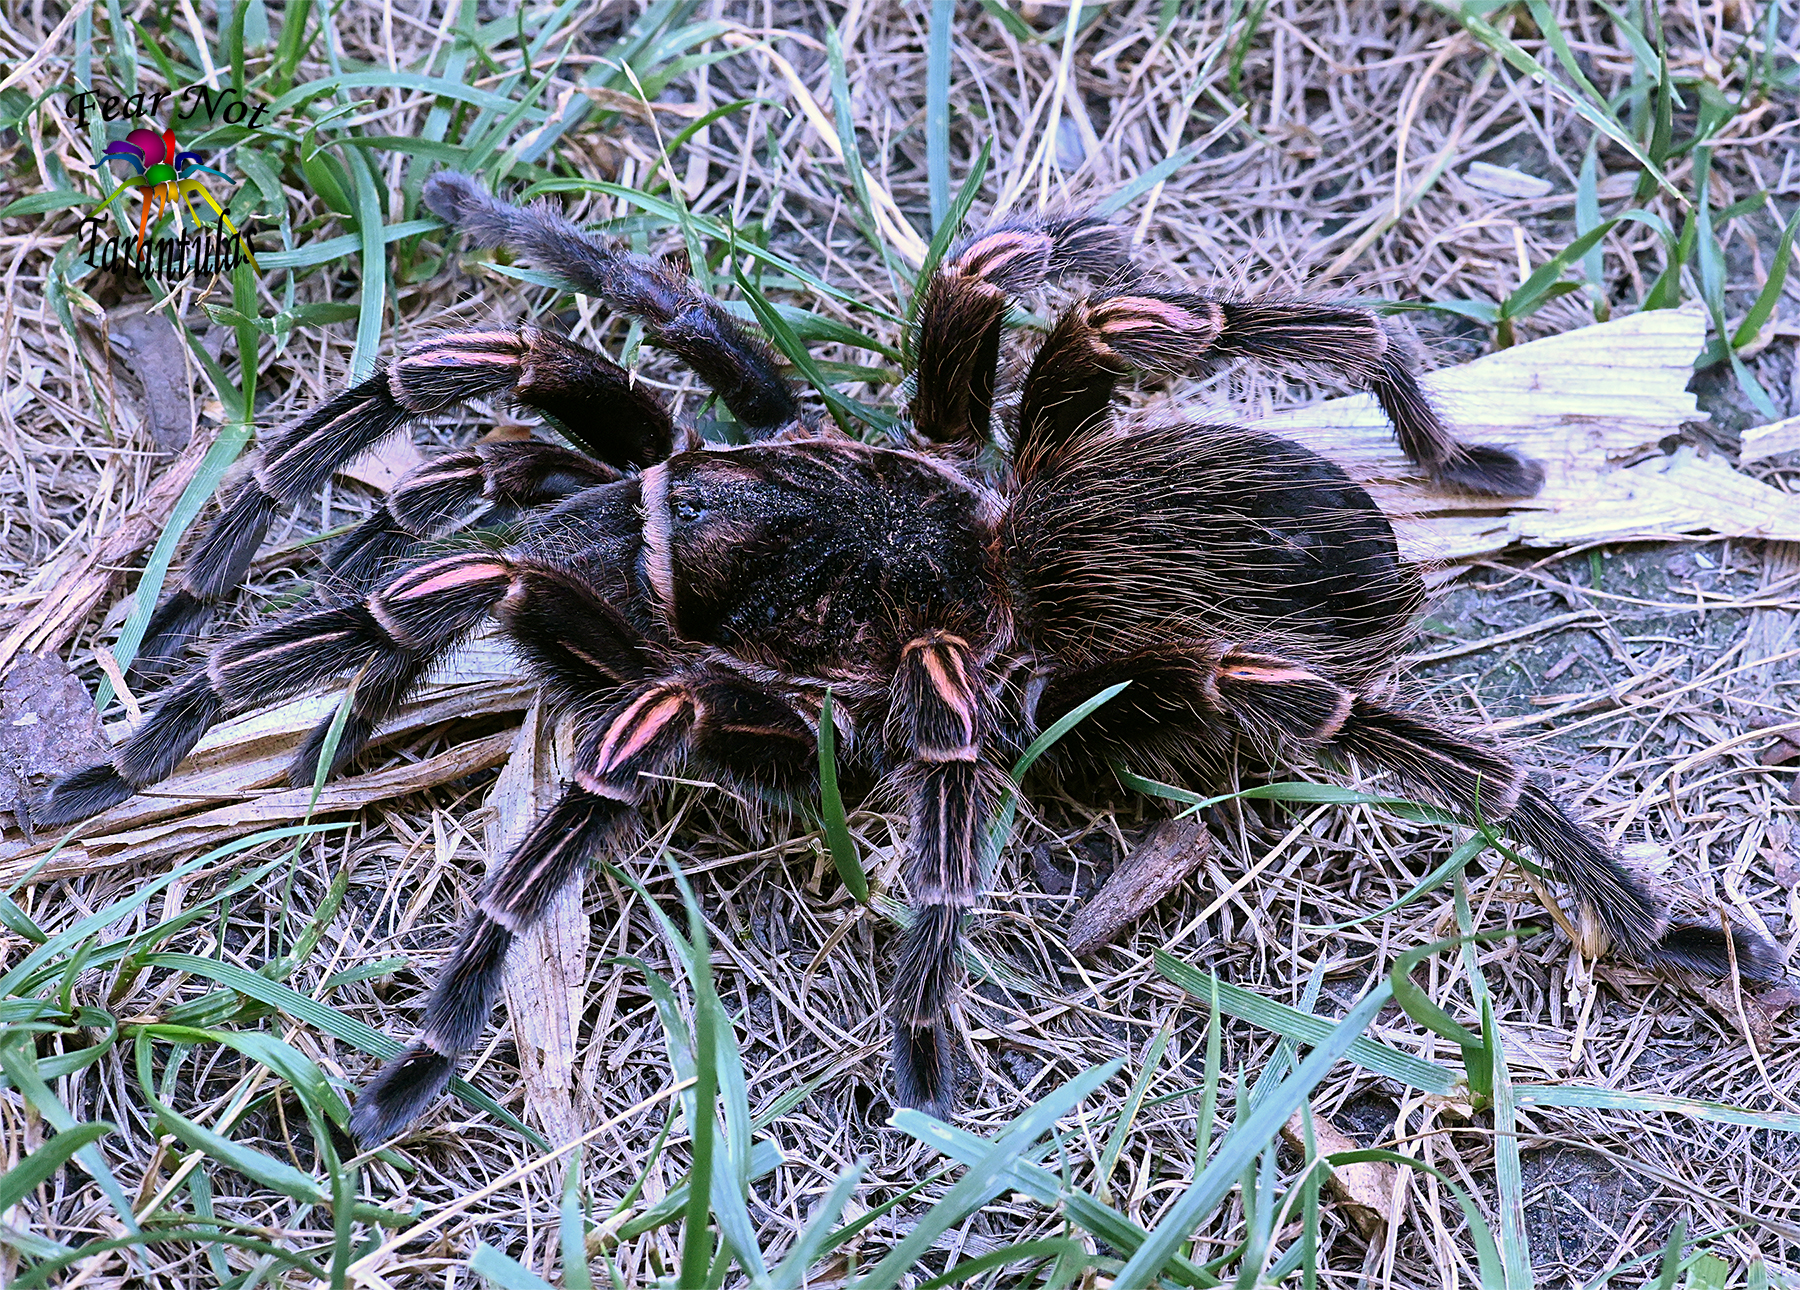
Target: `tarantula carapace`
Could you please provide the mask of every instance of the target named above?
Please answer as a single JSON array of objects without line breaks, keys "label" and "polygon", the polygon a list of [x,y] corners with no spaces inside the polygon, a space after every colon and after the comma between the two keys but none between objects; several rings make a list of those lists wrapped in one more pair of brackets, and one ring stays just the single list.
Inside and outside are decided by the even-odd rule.
[{"label": "tarantula carapace", "polygon": [[[383,509],[337,545],[313,599],[278,621],[227,638],[175,683],[112,760],[60,780],[36,815],[42,824],[76,821],[165,778],[220,716],[354,674],[354,696],[332,770],[354,758],[415,684],[492,615],[578,739],[573,783],[493,873],[427,1004],[420,1036],[357,1099],[353,1126],[366,1141],[387,1138],[421,1114],[486,1024],[509,944],[588,863],[624,848],[652,778],[685,766],[766,800],[815,801],[822,701],[832,695],[840,750],[905,798],[912,819],[905,872],[912,912],[892,977],[893,1060],[900,1099],[948,1113],[954,1103],[952,1029],[963,918],[979,897],[982,841],[1011,757],[1040,731],[1117,681],[1132,682],[1054,747],[1055,773],[1102,780],[1120,763],[1189,783],[1218,783],[1235,761],[1350,757],[1528,844],[1627,956],[1720,974],[1778,975],[1777,951],[1751,932],[1669,922],[1653,895],[1508,752],[1382,694],[1419,596],[1387,522],[1363,490],[1313,452],[1251,430],[1215,425],[1135,426],[1115,414],[1114,385],[1134,369],[1171,373],[1228,355],[1332,367],[1377,395],[1410,458],[1439,482],[1497,494],[1533,492],[1539,470],[1505,449],[1460,445],[1437,419],[1398,348],[1368,311],[1337,305],[1203,295],[1161,288],[1130,271],[1117,231],[1090,218],[998,225],[955,248],[923,288],[908,439],[871,447],[807,416],[768,350],[668,264],[612,248],[550,210],[503,204],[462,175],[441,173],[425,189],[430,208],[481,246],[505,246],[643,323],[647,340],[680,356],[718,396],[750,442],[721,448],[676,427],[656,396],[610,360],[538,325],[432,339],[271,438],[154,617],[142,660],[168,664],[247,570],[276,504],[304,499],[336,469],[417,417],[474,397],[500,395],[544,415],[582,452],[542,442],[490,443],[438,457],[397,484]],[[1097,285],[1056,322],[1023,376],[1011,440],[994,467],[996,367],[1009,300],[1065,273]],[[517,517],[513,537],[445,548],[443,535],[480,503]],[[292,778],[312,782],[327,726],[300,749]]]}]

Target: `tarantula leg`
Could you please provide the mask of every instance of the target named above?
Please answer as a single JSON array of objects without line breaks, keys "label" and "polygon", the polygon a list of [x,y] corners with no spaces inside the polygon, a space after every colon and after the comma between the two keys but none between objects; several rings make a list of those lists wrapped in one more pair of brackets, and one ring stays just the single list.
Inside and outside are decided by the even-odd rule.
[{"label": "tarantula leg", "polygon": [[546,442],[487,442],[430,460],[397,481],[382,507],[335,544],[324,560],[333,584],[351,592],[372,586],[394,561],[406,555],[419,540],[436,536],[456,526],[478,506],[508,513],[546,505],[589,488],[621,479],[618,469]]},{"label": "tarantula leg", "polygon": [[1404,783],[1448,805],[1499,825],[1504,831],[1533,847],[1551,874],[1566,885],[1625,955],[1647,963],[1666,963],[1718,976],[1729,975],[1734,955],[1739,972],[1751,979],[1781,979],[1779,951],[1757,934],[1738,927],[1727,933],[1719,927],[1666,920],[1660,904],[1597,832],[1575,821],[1548,791],[1542,777],[1533,777],[1494,746],[1439,726],[1423,716],[1358,698],[1340,732],[1326,745],[1397,773]]},{"label": "tarantula leg", "polygon": [[333,397],[264,442],[253,470],[192,548],[180,585],[155,610],[133,664],[133,677],[159,677],[207,623],[215,606],[242,582],[278,505],[304,500],[334,472],[416,418],[480,396],[504,394],[547,415],[579,444],[613,466],[626,467],[659,461],[673,449],[673,424],[655,396],[609,360],[553,332],[529,325],[504,331],[449,334],[416,345],[367,380]]},{"label": "tarantula leg", "polygon": [[1398,346],[1371,312],[1350,307],[1297,302],[1223,300],[1200,294],[1142,292],[1077,305],[1062,317],[1035,357],[1021,394],[1020,428],[1015,454],[1022,470],[1033,468],[1061,445],[1109,413],[1115,382],[1130,370],[1184,371],[1211,359],[1236,357],[1328,368],[1373,393],[1395,427],[1402,450],[1437,483],[1498,497],[1532,495],[1543,485],[1542,467],[1506,448],[1459,443],[1439,419]]},{"label": "tarantula leg", "polygon": [[[203,664],[167,692],[145,723],[119,746],[110,761],[58,780],[32,815],[35,822],[51,825],[70,823],[127,798],[135,792],[168,777],[209,728],[226,714],[306,691],[359,668],[357,687],[383,699],[410,687],[427,668],[465,638],[516,583],[516,571],[497,556],[471,553],[428,562],[401,572],[368,598],[305,611],[220,643]],[[366,736],[354,709],[345,742]]]},{"label": "tarantula leg", "polygon": [[[624,617],[581,579],[551,565],[512,559],[505,564],[512,577],[496,607],[509,637],[525,649],[534,668],[566,704],[578,704],[601,692],[643,679],[648,669],[649,645]],[[442,650],[411,653],[409,667],[397,659],[394,666],[366,671],[359,681],[327,775],[337,775],[354,759],[442,657]],[[320,721],[297,751],[289,770],[289,781],[296,786],[311,784],[334,721],[330,716]],[[457,595],[457,587],[432,576],[401,586],[400,601],[410,594],[424,607],[436,596]]]},{"label": "tarantula leg", "polygon": [[907,876],[913,918],[901,945],[891,994],[895,1078],[901,1102],[946,1118],[954,1113],[955,1093],[951,1016],[959,981],[957,957],[965,914],[977,901],[980,879],[980,841],[995,797],[993,772],[983,762],[984,694],[981,664],[966,641],[944,632],[917,638],[905,647],[894,683],[889,736],[907,762],[903,776],[910,804],[911,824]]},{"label": "tarantula leg", "polygon": [[572,786],[536,824],[521,844],[488,878],[477,908],[431,990],[418,1039],[382,1067],[356,1100],[350,1130],[367,1144],[393,1138],[422,1112],[448,1083],[458,1056],[478,1040],[499,992],[506,956],[515,935],[530,926],[568,882],[580,874],[590,855],[616,849],[634,824],[635,810],[628,800]]},{"label": "tarantula leg", "polygon": [[705,295],[665,263],[617,249],[592,236],[546,205],[519,207],[484,192],[468,175],[442,170],[428,180],[422,195],[430,209],[481,247],[512,246],[579,291],[644,322],[647,340],[678,355],[719,397],[752,438],[765,438],[800,419],[800,407],[767,346],[746,332],[719,302]]},{"label": "tarantula leg", "polygon": [[457,947],[432,989],[418,1039],[379,1072],[355,1102],[351,1128],[360,1140],[371,1143],[394,1136],[419,1115],[447,1084],[458,1056],[477,1041],[498,994],[505,956],[513,938],[537,921],[561,889],[578,876],[591,856],[620,853],[635,831],[636,807],[652,776],[670,771],[688,757],[764,787],[792,793],[816,776],[816,731],[783,697],[734,675],[704,673],[644,682],[596,725],[577,750],[575,781],[514,852],[489,875]]},{"label": "tarantula leg", "polygon": [[1009,300],[1037,288],[1049,279],[1069,274],[1114,281],[1128,272],[1129,262],[1123,231],[1094,217],[1077,216],[1046,223],[1017,223],[991,227],[961,244],[938,268],[926,286],[918,317],[914,396],[909,411],[916,431],[930,441],[978,447],[989,439],[1003,321]]},{"label": "tarantula leg", "polygon": [[1544,480],[1543,466],[1506,447],[1461,444],[1439,418],[1398,345],[1372,312],[1347,306],[1271,300],[1218,302],[1225,321],[1217,344],[1220,354],[1277,362],[1318,365],[1342,372],[1373,393],[1396,430],[1401,449],[1437,483],[1474,493],[1495,496],[1531,496],[1540,490]]}]

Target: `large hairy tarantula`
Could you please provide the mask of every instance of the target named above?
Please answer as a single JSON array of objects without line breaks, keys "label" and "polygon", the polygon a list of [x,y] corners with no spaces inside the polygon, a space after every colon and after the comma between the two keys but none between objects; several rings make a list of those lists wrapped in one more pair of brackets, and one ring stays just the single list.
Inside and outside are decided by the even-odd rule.
[{"label": "large hairy tarantula", "polygon": [[[913,910],[892,977],[893,1060],[900,1099],[947,1114],[954,1104],[951,1031],[962,920],[979,896],[982,840],[1010,758],[1038,732],[1117,681],[1133,683],[1075,727],[1054,750],[1056,774],[1103,781],[1120,759],[1169,779],[1216,784],[1237,759],[1352,758],[1526,843],[1628,957],[1719,974],[1780,975],[1777,950],[1752,932],[1668,921],[1655,897],[1509,753],[1378,691],[1406,637],[1420,591],[1381,512],[1340,469],[1308,450],[1252,430],[1220,425],[1131,426],[1115,417],[1114,385],[1134,369],[1166,373],[1233,356],[1330,367],[1377,396],[1409,457],[1437,482],[1499,495],[1535,492],[1541,471],[1506,449],[1459,444],[1434,414],[1397,346],[1370,312],[1338,305],[1203,295],[1155,287],[1130,271],[1119,232],[1087,217],[997,225],[954,249],[923,288],[907,439],[871,447],[807,416],[766,348],[669,264],[612,248],[552,211],[504,204],[460,174],[439,173],[424,192],[430,208],[481,246],[505,246],[643,323],[647,341],[676,353],[717,393],[750,442],[705,446],[621,367],[554,332],[531,324],[429,340],[272,437],[154,616],[139,667],[167,667],[245,573],[277,504],[302,501],[336,469],[421,415],[496,394],[545,415],[581,452],[542,442],[490,443],[440,456],[397,483],[385,507],[336,546],[314,598],[280,620],[227,638],[177,681],[113,759],[57,782],[35,816],[43,824],[74,822],[166,777],[221,716],[355,674],[354,698],[332,770],[351,760],[420,680],[492,615],[578,737],[574,780],[491,877],[426,1006],[421,1033],[358,1097],[353,1128],[366,1140],[389,1138],[425,1110],[486,1024],[509,944],[590,861],[625,848],[651,778],[684,766],[776,803],[815,801],[822,702],[831,693],[843,752],[902,793],[912,817],[906,878]],[[1019,387],[1016,427],[994,467],[996,367],[1009,300],[1066,273],[1100,285],[1056,320]],[[444,548],[440,538],[480,504],[520,521],[509,543]],[[312,782],[329,722],[300,749],[291,777]]]}]

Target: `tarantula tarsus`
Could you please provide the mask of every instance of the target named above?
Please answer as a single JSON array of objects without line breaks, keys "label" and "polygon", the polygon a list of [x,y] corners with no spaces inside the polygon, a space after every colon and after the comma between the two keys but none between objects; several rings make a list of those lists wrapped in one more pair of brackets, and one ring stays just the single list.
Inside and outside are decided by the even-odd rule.
[{"label": "tarantula tarsus", "polygon": [[[1374,315],[1339,305],[1204,295],[1154,287],[1129,269],[1119,232],[1089,217],[997,225],[955,248],[924,288],[907,441],[872,447],[806,416],[769,350],[667,263],[616,250],[550,210],[504,204],[460,174],[439,173],[424,192],[431,209],[483,247],[505,246],[643,323],[646,339],[684,359],[732,413],[749,443],[715,447],[676,427],[658,399],[607,358],[535,325],[429,340],[272,437],[155,617],[143,657],[168,662],[245,572],[276,504],[304,498],[334,470],[417,417],[478,396],[505,396],[551,420],[584,454],[542,442],[490,443],[440,456],[397,484],[383,509],[338,545],[316,598],[280,620],[228,638],[173,686],[112,760],[60,780],[37,815],[44,824],[78,820],[164,778],[221,715],[357,674],[333,771],[356,755],[414,686],[492,614],[578,738],[574,781],[491,877],[426,1006],[421,1034],[358,1097],[353,1126],[365,1141],[389,1138],[425,1110],[486,1024],[510,942],[585,865],[625,846],[650,779],[685,765],[751,795],[792,803],[815,800],[822,700],[832,694],[841,749],[909,803],[909,922],[890,989],[894,1070],[901,1101],[951,1113],[959,937],[980,885],[981,843],[1011,756],[1037,733],[1116,681],[1133,682],[1054,748],[1058,774],[1103,780],[1120,759],[1170,780],[1216,784],[1236,760],[1349,756],[1529,844],[1628,956],[1716,973],[1778,974],[1776,949],[1751,932],[1668,922],[1657,899],[1509,753],[1377,693],[1407,634],[1419,591],[1382,513],[1340,469],[1310,451],[1252,430],[1216,425],[1135,426],[1115,415],[1114,385],[1134,369],[1172,373],[1224,355],[1332,366],[1378,396],[1410,457],[1438,481],[1499,494],[1532,492],[1538,468],[1505,449],[1460,445],[1440,422]],[[1009,300],[1065,273],[1107,285],[1063,313],[1030,361],[1003,465],[990,468],[998,353]],[[510,543],[420,549],[480,503],[519,515]],[[291,775],[312,782],[325,725],[303,743]]]}]

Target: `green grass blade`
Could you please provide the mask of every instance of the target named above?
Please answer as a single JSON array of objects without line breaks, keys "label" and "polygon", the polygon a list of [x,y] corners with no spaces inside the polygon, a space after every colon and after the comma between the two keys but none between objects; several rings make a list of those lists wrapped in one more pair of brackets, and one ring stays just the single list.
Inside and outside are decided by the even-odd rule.
[{"label": "green grass blade", "polygon": [[592,1280],[587,1259],[584,1222],[580,1204],[583,1154],[583,1148],[577,1147],[571,1154],[565,1173],[559,1209],[559,1244],[561,1253],[563,1290],[592,1290]]},{"label": "green grass blade", "polygon": [[1475,0],[1431,0],[1434,5],[1459,21],[1472,36],[1534,82],[1547,88],[1560,97],[1580,116],[1634,157],[1653,180],[1679,202],[1683,196],[1641,145],[1615,120],[1609,110],[1570,90],[1550,75],[1541,64],[1480,15],[1485,6],[1478,6]]},{"label": "green grass blade", "polygon": [[[111,653],[122,673],[129,669],[160,596],[170,565],[183,538],[217,488],[221,479],[251,441],[252,425],[240,419],[223,427],[201,462],[195,474],[181,494],[146,563],[135,590],[136,599]],[[103,712],[113,695],[111,679],[103,679],[97,692],[96,707]]]},{"label": "green grass blade", "polygon": [[1445,860],[1398,899],[1379,910],[1364,916],[1329,925],[1313,926],[1308,929],[1317,932],[1340,931],[1384,918],[1403,908],[1456,877],[1489,846],[1488,838],[1478,832],[1456,848]]},{"label": "green grass blade", "polygon": [[1164,1026],[1153,1039],[1144,1059],[1142,1068],[1128,1095],[1103,1152],[1096,1172],[1094,1190],[1103,1201],[1109,1198],[1110,1179],[1141,1106],[1149,1084],[1161,1061],[1164,1050],[1172,1033],[1172,1022]]},{"label": "green grass blade", "polygon": [[983,884],[988,880],[1012,831],[1017,810],[1018,786],[1037,760],[1081,721],[1130,685],[1131,681],[1123,681],[1101,691],[1058,720],[1036,738],[1014,765],[1010,783],[1003,791],[1001,802],[993,822],[989,828],[982,866]]},{"label": "green grass blade", "polygon": [[1581,1108],[1677,1114],[1701,1120],[1800,1135],[1800,1114],[1774,1111],[1748,1111],[1736,1106],[1672,1095],[1608,1089],[1576,1084],[1543,1085],[1527,1084],[1515,1086],[1514,1091],[1516,1106]]},{"label": "green grass blade", "polygon": [[1233,1128],[1203,1171],[1152,1230],[1113,1280],[1114,1290],[1142,1290],[1153,1283],[1190,1233],[1226,1198],[1245,1168],[1272,1143],[1290,1116],[1349,1049],[1391,997],[1391,987],[1384,977],[1304,1060],[1299,1069]]},{"label": "green grass blade", "polygon": [[913,334],[924,293],[938,266],[965,222],[990,165],[992,153],[992,138],[983,140],[980,150],[954,201],[947,207],[944,217],[938,221],[924,258],[914,280],[915,288],[910,295],[902,340],[903,362],[909,372],[912,368]]},{"label": "green grass blade", "polygon": [[[33,1036],[28,1033],[0,1034],[0,1066],[22,1098],[59,1134],[79,1128],[72,1114],[41,1077],[37,1069]],[[131,1204],[93,1141],[75,1147],[71,1153],[95,1180],[126,1231],[135,1235],[140,1231]]]},{"label": "green grass blade", "polygon": [[[181,970],[210,979],[228,988],[268,1004],[314,1028],[324,1031],[368,1054],[384,1060],[397,1055],[404,1046],[346,1014],[268,978],[226,962],[183,953],[163,952],[146,956],[146,964]],[[449,1090],[467,1104],[499,1120],[543,1150],[551,1149],[543,1138],[477,1088],[454,1076]]]},{"label": "green grass blade", "polygon": [[940,1202],[918,1219],[909,1233],[868,1274],[854,1283],[855,1290],[890,1290],[911,1272],[920,1257],[951,1227],[960,1222],[1002,1190],[1010,1169],[1038,1139],[1053,1129],[1057,1120],[1113,1076],[1123,1064],[1116,1060],[1077,1075],[1015,1118]]},{"label": "green grass blade", "polygon": [[[1334,1023],[1216,978],[1159,949],[1153,954],[1157,971],[1195,998],[1206,1002],[1216,995],[1219,1011],[1312,1047],[1326,1041],[1333,1032]],[[1347,1059],[1368,1070],[1439,1096],[1450,1096],[1460,1084],[1457,1075],[1448,1068],[1413,1056],[1364,1036],[1352,1042],[1346,1053]]]},{"label": "green grass blade", "polygon": [[155,895],[194,871],[261,844],[304,834],[347,829],[349,824],[319,824],[286,827],[263,831],[233,840],[180,865],[45,941],[0,978],[0,997],[12,996],[34,988],[33,977],[48,965],[71,953],[81,942],[119,921],[145,904]]},{"label": "green grass blade", "polygon": [[1475,1249],[1482,1286],[1488,1290],[1503,1290],[1505,1283],[1501,1256],[1492,1230],[1480,1210],[1459,1184],[1448,1175],[1416,1157],[1381,1148],[1369,1148],[1331,1154],[1324,1158],[1332,1166],[1362,1163],[1388,1163],[1430,1174],[1446,1185],[1465,1217]]},{"label": "green grass blade", "polygon": [[551,1284],[508,1256],[484,1242],[480,1242],[469,1264],[469,1270],[504,1290],[556,1290]]},{"label": "green grass blade", "polygon": [[941,1274],[919,1284],[915,1290],[940,1290],[944,1287],[971,1282],[982,1274],[1015,1265],[1034,1264],[1053,1259],[1074,1261],[1077,1272],[1086,1265],[1089,1255],[1079,1243],[1065,1238],[1041,1238],[1012,1244],[963,1261]]},{"label": "green grass blade", "polygon": [[8,1290],[31,1290],[51,1284],[51,1278],[68,1266],[113,1251],[154,1244],[224,1244],[265,1256],[315,1282],[329,1283],[329,1276],[326,1270],[288,1249],[259,1238],[224,1232],[212,1227],[200,1228],[170,1228],[95,1241],[39,1264],[9,1284]]},{"label": "green grass blade", "polygon": [[1764,286],[1731,339],[1733,348],[1740,348],[1752,343],[1771,316],[1785,286],[1792,262],[1796,232],[1800,227],[1800,208],[1798,206],[1781,233]]},{"label": "green grass blade", "polygon": [[[1073,1223],[1126,1254],[1136,1250],[1147,1234],[1144,1228],[1084,1191],[1069,1187],[1057,1174],[1029,1160],[1022,1159],[1014,1164],[1004,1180],[1006,1189],[1021,1192],[1049,1208],[1060,1206]],[[970,1166],[983,1159],[993,1144],[968,1131],[951,1126],[915,1110],[901,1110],[889,1121],[893,1126],[955,1160]],[[1219,1280],[1178,1255],[1164,1273],[1182,1284],[1200,1287],[1218,1286]]]},{"label": "green grass blade", "polygon": [[771,1284],[774,1290],[800,1290],[805,1281],[807,1272],[826,1250],[833,1228],[866,1171],[866,1162],[860,1162],[838,1177],[831,1189],[816,1207],[813,1215],[782,1262],[772,1273]]},{"label": "green grass blade", "polygon": [[1494,1018],[1491,999],[1483,999],[1483,1031],[1486,1049],[1491,1062],[1497,1186],[1499,1206],[1499,1244],[1504,1282],[1508,1290],[1530,1290],[1534,1283],[1524,1199],[1524,1188],[1516,1111],[1504,1045]]},{"label": "green grass blade", "polygon": [[6,1212],[60,1169],[81,1149],[116,1131],[114,1126],[105,1122],[79,1123],[56,1134],[46,1143],[0,1177],[0,1213]]},{"label": "green grass blade", "polygon": [[925,124],[930,217],[934,238],[949,216],[949,94],[952,59],[952,36],[955,23],[953,0],[932,0],[928,28],[927,83]]},{"label": "green grass blade", "polygon": [[841,880],[860,903],[866,906],[869,902],[868,880],[853,838],[849,830],[837,776],[832,695],[827,689],[822,706],[818,733],[821,798],[821,818],[824,832],[833,861]]}]

